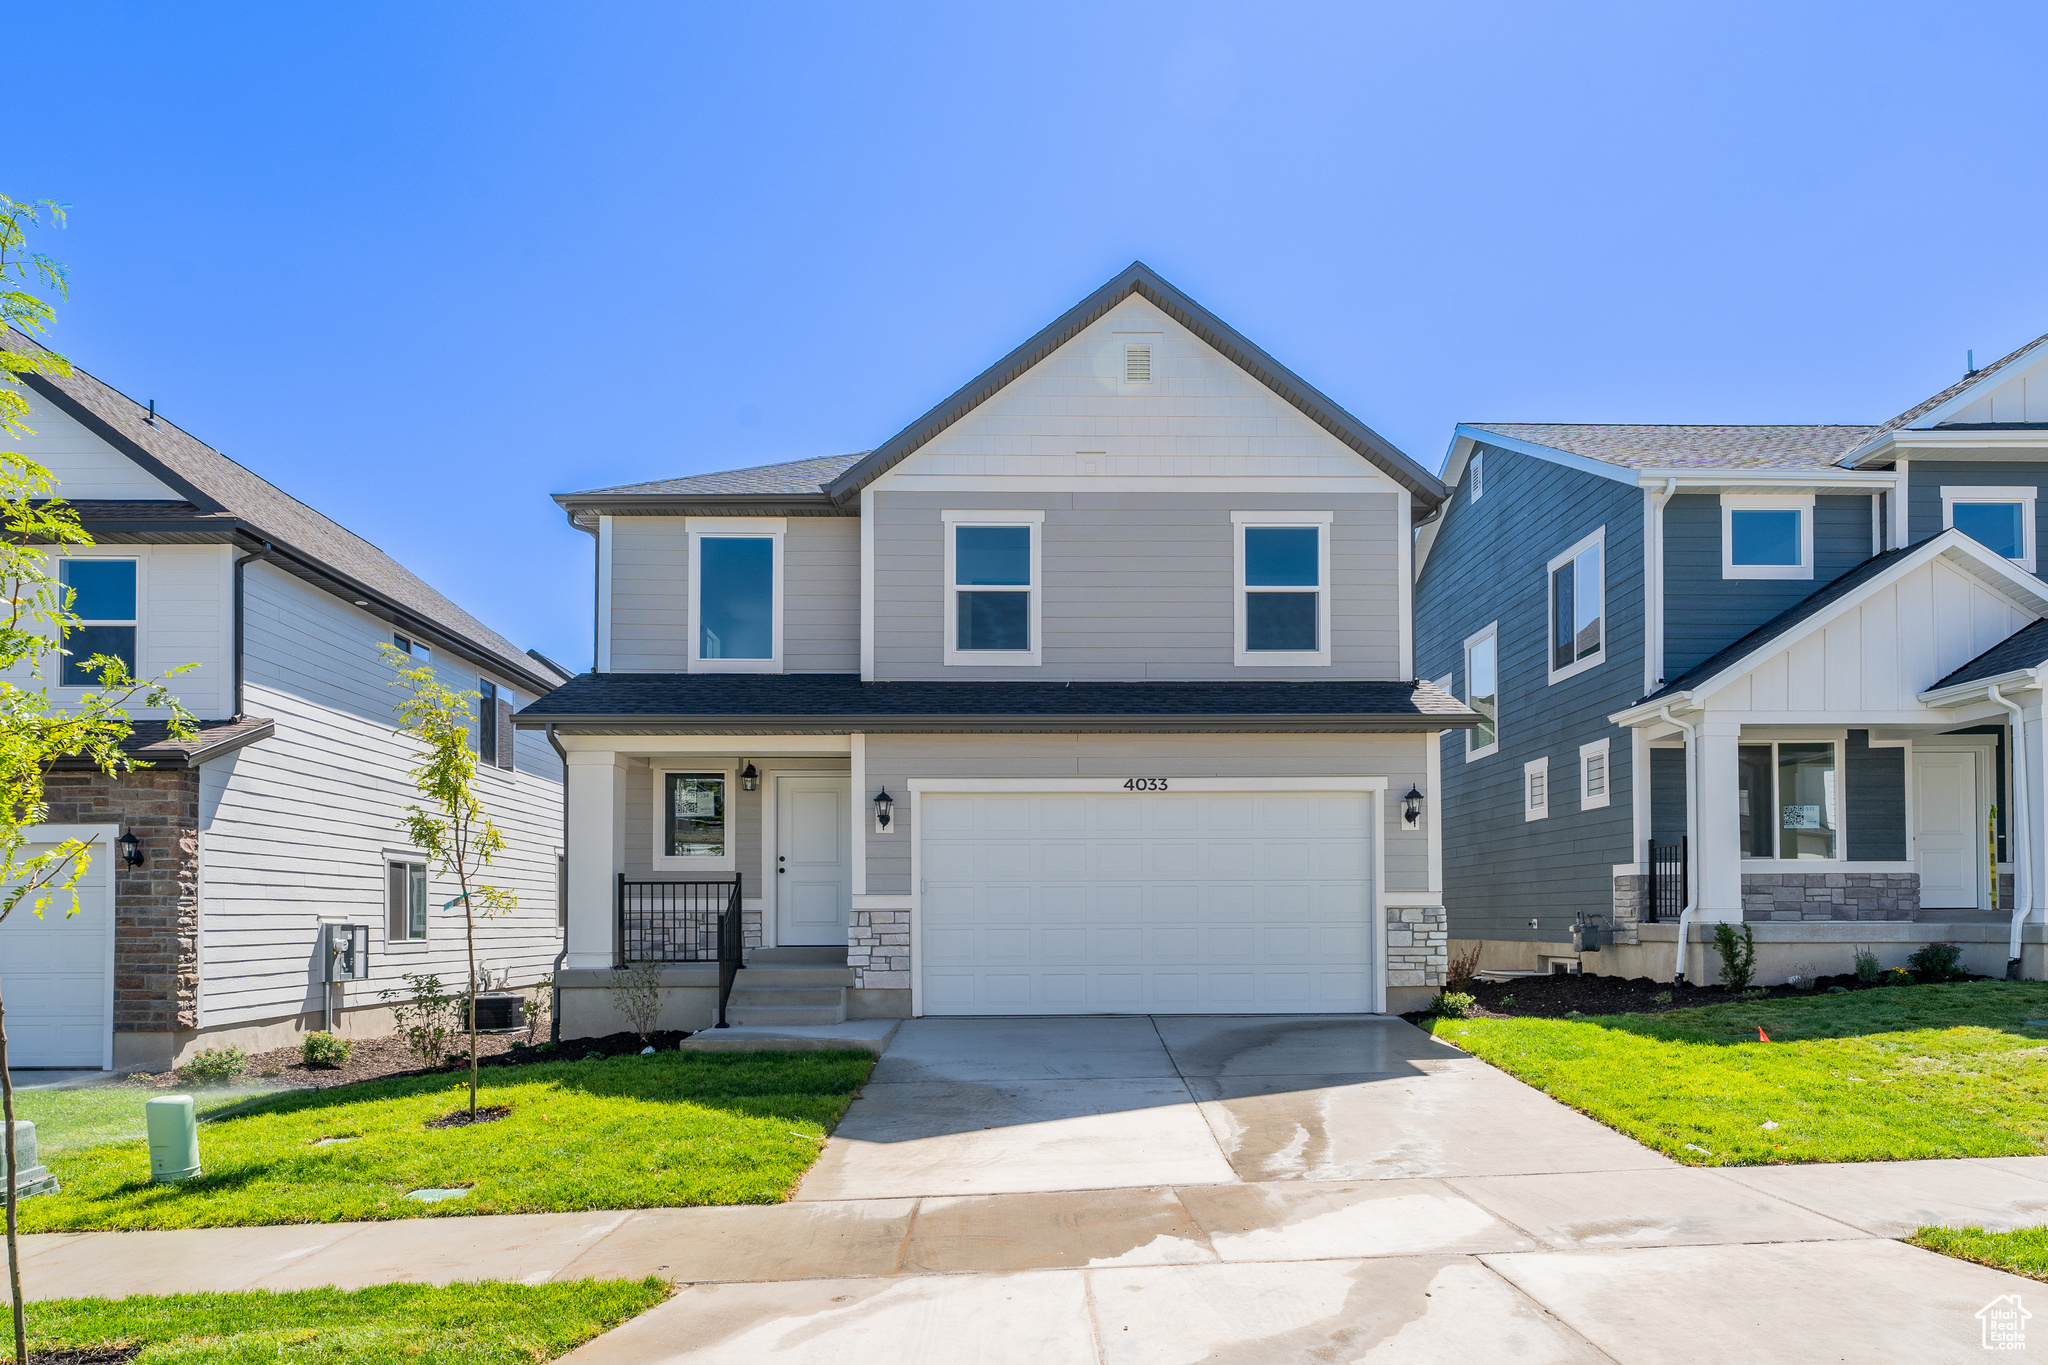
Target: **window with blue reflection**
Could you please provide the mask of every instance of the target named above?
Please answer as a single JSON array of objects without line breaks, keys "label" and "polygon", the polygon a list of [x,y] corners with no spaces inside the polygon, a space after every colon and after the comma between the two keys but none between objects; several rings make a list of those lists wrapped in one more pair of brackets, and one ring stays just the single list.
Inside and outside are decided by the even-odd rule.
[{"label": "window with blue reflection", "polygon": [[1801,511],[1796,510],[1738,510],[1730,512],[1730,564],[1735,565],[1764,566],[1799,566],[1802,561]]},{"label": "window with blue reflection", "polygon": [[1031,526],[954,526],[955,648],[960,651],[1021,653],[1030,651]]},{"label": "window with blue reflection", "polygon": [[706,660],[729,659],[764,660],[773,658],[773,538],[706,536],[699,541],[699,657]]},{"label": "window with blue reflection", "polygon": [[2002,557],[2015,560],[2024,559],[2023,504],[2018,502],[1957,502],[1952,505],[1952,525]]},{"label": "window with blue reflection", "polygon": [[119,659],[132,677],[136,669],[137,561],[125,559],[66,559],[59,560],[59,581],[69,591],[71,611],[86,625],[68,630],[64,642],[65,656],[60,673],[60,686],[99,686],[104,680],[103,671],[87,667],[95,655]]},{"label": "window with blue reflection", "polygon": [[1319,526],[1245,527],[1244,531],[1245,607],[1245,652],[1315,652],[1319,647],[1319,593],[1315,591],[1278,591],[1274,589],[1320,588]]}]

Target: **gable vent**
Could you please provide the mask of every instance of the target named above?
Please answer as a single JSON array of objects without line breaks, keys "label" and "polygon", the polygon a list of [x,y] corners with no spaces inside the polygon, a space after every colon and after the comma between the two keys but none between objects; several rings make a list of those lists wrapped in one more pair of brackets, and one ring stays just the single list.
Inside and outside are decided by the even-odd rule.
[{"label": "gable vent", "polygon": [[1125,383],[1150,383],[1152,376],[1152,367],[1151,347],[1147,345],[1130,345],[1126,347],[1125,366]]}]

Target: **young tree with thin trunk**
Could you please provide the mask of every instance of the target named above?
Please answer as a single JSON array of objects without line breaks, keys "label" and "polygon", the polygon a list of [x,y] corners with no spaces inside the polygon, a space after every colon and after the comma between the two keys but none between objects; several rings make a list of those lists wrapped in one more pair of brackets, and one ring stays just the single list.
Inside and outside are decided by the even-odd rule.
[{"label": "young tree with thin trunk", "polygon": [[[136,679],[121,659],[95,654],[81,667],[100,684],[61,711],[50,706],[44,668],[61,665],[66,637],[80,625],[55,571],[55,555],[92,542],[73,509],[56,496],[54,475],[16,450],[0,449],[0,886],[0,923],[24,905],[40,919],[50,904],[68,899],[66,916],[81,912],[75,887],[91,866],[92,841],[66,840],[37,852],[29,851],[29,830],[47,820],[44,778],[58,759],[83,755],[110,776],[148,765],[131,759],[121,747],[134,728],[127,709],[138,706],[160,712],[174,738],[191,738],[197,722],[159,680]],[[45,213],[61,224],[62,208],[52,202],[20,203],[0,195],[0,324],[29,334],[43,331],[52,316],[51,304],[17,285],[35,282],[62,298],[67,280],[61,265],[26,249],[26,232]],[[0,1000],[0,1122],[4,1122],[4,1221],[15,1360],[21,1365],[27,1360],[24,1306],[19,1275],[14,1097],[6,1045],[4,1000]],[[31,410],[15,376],[33,373],[67,376],[72,367],[54,352],[0,349],[0,431],[15,437],[32,434],[24,422]]]},{"label": "young tree with thin trunk", "polygon": [[393,645],[381,646],[386,660],[399,672],[392,685],[409,687],[412,695],[397,708],[400,719],[396,734],[412,739],[420,748],[419,763],[409,773],[425,804],[408,805],[401,823],[415,846],[423,850],[445,875],[455,878],[464,915],[469,980],[463,999],[469,1047],[469,1111],[473,1120],[477,1109],[478,1079],[476,1001],[479,984],[475,937],[477,918],[505,914],[517,906],[517,893],[479,881],[495,855],[506,847],[503,836],[485,812],[476,790],[478,755],[471,742],[472,706],[480,701],[479,692],[451,690],[439,681],[430,663],[419,663]]}]

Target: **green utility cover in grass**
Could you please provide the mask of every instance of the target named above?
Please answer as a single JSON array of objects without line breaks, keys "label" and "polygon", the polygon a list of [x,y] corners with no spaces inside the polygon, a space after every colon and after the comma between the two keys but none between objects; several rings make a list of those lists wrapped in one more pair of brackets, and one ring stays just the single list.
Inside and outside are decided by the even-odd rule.
[{"label": "green utility cover in grass", "polygon": [[175,1183],[201,1175],[193,1099],[188,1094],[150,1099],[145,1106],[145,1118],[153,1183]]}]

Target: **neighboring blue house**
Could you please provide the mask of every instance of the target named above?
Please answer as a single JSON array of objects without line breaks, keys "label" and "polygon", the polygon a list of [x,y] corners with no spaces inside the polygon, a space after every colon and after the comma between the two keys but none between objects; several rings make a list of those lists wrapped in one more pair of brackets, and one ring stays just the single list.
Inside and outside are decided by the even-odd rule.
[{"label": "neighboring blue house", "polygon": [[1860,947],[1894,966],[1927,941],[1959,942],[1971,971],[2043,976],[2043,670],[2048,653],[2048,589],[2040,579],[2041,487],[2048,484],[2048,336],[1965,378],[1882,426],[1460,425],[1443,474],[1453,496],[1417,536],[1417,671],[1467,701],[1488,723],[1443,737],[1444,889],[1453,953],[1479,947],[1481,967],[1646,976],[1714,980],[1719,959],[1697,947],[1716,922],[1749,921],[1759,942],[1760,981],[1849,970]]}]

